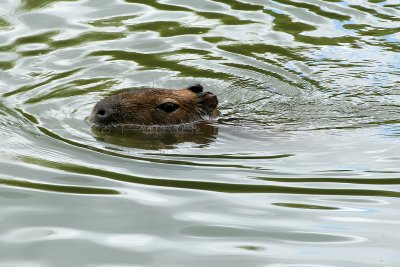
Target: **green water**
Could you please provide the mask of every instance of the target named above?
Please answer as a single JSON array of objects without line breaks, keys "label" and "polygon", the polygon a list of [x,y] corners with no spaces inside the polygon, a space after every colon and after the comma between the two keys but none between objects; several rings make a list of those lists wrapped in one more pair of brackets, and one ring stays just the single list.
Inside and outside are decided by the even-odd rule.
[{"label": "green water", "polygon": [[[186,267],[191,266],[265,267],[400,266],[400,5],[398,0],[150,0],[1,0],[0,5],[0,230],[0,267],[90,267]],[[147,86],[170,88],[181,88],[198,82],[218,96],[222,115],[217,121],[202,126],[193,133],[93,132],[84,121],[97,101],[107,94],[124,88]]]}]

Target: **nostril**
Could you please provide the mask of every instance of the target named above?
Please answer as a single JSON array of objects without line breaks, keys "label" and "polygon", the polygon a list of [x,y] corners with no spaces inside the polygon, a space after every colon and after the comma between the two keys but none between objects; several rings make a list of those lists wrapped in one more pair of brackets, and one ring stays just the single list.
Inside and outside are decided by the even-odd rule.
[{"label": "nostril", "polygon": [[110,113],[106,110],[108,109],[100,109],[98,110],[96,115],[101,118],[105,118],[109,116]]},{"label": "nostril", "polygon": [[104,101],[99,101],[94,107],[90,116],[90,121],[96,125],[103,125],[110,124],[111,120],[115,119],[114,113],[115,115],[116,111],[116,107],[113,106],[107,103],[104,103]]}]

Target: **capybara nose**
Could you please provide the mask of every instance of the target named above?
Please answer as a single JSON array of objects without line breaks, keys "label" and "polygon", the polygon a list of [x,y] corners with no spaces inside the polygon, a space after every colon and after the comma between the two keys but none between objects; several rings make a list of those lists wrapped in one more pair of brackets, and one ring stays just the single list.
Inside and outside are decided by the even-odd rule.
[{"label": "capybara nose", "polygon": [[105,120],[110,117],[113,112],[113,109],[106,104],[101,102],[99,103],[98,103],[94,110],[94,117],[98,120]]},{"label": "capybara nose", "polygon": [[96,114],[98,117],[104,118],[108,116],[109,115],[109,111],[103,108],[102,108],[98,110]]}]

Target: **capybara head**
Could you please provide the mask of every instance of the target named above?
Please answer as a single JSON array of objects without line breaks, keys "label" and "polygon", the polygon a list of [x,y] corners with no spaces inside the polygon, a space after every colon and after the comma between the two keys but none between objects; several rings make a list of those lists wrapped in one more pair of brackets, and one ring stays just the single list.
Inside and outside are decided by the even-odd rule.
[{"label": "capybara head", "polygon": [[218,116],[219,112],[217,109],[218,101],[216,96],[209,92],[203,92],[203,87],[200,85],[194,85],[187,88],[178,90],[162,89],[153,88],[133,89],[127,90],[104,98],[97,103],[89,117],[89,122],[96,126],[145,125],[174,125],[205,120]]}]

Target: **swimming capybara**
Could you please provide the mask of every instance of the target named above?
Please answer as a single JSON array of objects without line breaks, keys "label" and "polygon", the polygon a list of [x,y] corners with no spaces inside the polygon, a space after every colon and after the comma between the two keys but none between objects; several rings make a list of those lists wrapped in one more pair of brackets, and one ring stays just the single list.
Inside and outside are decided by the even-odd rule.
[{"label": "swimming capybara", "polygon": [[216,96],[210,92],[203,92],[203,87],[198,84],[184,89],[174,90],[167,89],[147,88],[125,90],[119,93],[111,95],[102,99],[95,105],[91,114],[88,119],[93,126],[101,126],[146,125],[175,125],[188,123],[207,120],[217,117],[220,113],[217,109],[218,101]]}]

